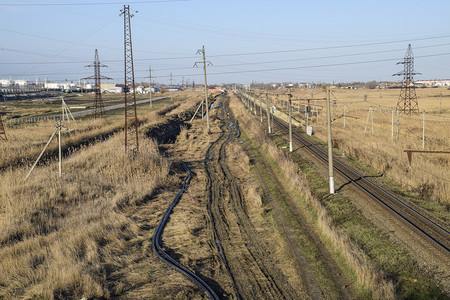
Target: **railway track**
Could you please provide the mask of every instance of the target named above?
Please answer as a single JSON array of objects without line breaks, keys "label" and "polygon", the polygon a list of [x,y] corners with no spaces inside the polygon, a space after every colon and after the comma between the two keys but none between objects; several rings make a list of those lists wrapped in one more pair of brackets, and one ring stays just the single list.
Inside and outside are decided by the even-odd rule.
[{"label": "railway track", "polygon": [[[409,206],[399,198],[380,187],[337,158],[333,158],[333,164],[334,170],[344,178],[359,188],[373,199],[385,207],[413,227],[423,235],[430,240],[439,248],[447,253],[450,253],[450,232],[445,229]],[[296,142],[322,161],[323,163],[328,164],[328,152],[316,145],[308,139],[297,132],[292,132],[293,141]],[[288,132],[288,126],[278,119],[274,118],[273,124],[284,132]]]},{"label": "railway track", "polygon": [[[357,187],[372,199],[384,207],[411,226],[422,235],[432,242],[435,247],[447,254],[450,254],[450,232],[441,226],[437,224],[416,210],[407,205],[406,203],[391,193],[380,187],[352,168],[336,158],[333,158],[333,166],[335,171],[346,180]],[[328,152],[299,133],[293,130],[292,135],[293,143],[297,143],[301,147],[307,150],[325,164],[328,164]],[[274,116],[272,124],[286,135],[289,131],[288,125]]]},{"label": "railway track", "polygon": [[182,165],[183,167],[188,174],[185,179],[182,187],[177,194],[174,199],[165,212],[160,222],[157,227],[152,239],[152,245],[153,251],[161,260],[174,269],[185,276],[206,293],[209,298],[215,300],[219,298],[211,287],[207,284],[197,275],[178,262],[167,254],[163,249],[161,245],[161,236],[164,229],[168,221],[170,215],[173,209],[179,201],[183,193],[187,188],[189,184],[191,176],[191,172],[183,162]]}]

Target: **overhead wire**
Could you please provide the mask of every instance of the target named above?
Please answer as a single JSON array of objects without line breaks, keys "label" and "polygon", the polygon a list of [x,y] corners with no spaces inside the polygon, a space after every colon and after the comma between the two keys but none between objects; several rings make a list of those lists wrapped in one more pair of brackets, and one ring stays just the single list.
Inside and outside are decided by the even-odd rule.
[{"label": "overhead wire", "polygon": [[[123,5],[123,2],[73,2],[71,3],[0,3],[0,6],[86,6],[107,5]],[[152,0],[150,1],[137,1],[129,2],[129,4],[145,4],[158,3],[181,2],[188,2],[192,0]]]}]

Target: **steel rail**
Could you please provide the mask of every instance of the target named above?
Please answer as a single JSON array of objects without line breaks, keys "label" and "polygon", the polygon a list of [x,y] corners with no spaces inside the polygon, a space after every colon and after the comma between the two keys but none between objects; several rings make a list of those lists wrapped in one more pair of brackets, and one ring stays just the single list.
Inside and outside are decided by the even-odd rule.
[{"label": "steel rail", "polygon": [[[450,251],[448,244],[450,233],[445,229],[406,204],[396,197],[372,182],[336,158],[333,158],[334,168],[337,172],[349,180],[361,189],[367,194],[405,221],[437,245],[441,249],[449,253]],[[294,140],[300,143],[316,156],[326,163],[328,163],[327,153],[321,148],[315,145],[305,137],[294,131]],[[288,128],[284,122],[273,116],[273,121],[282,131],[287,132]],[[403,214],[398,211],[402,208],[406,211]],[[361,178],[363,183],[359,182]],[[392,207],[397,205],[397,208]],[[436,235],[443,238],[436,237]]]},{"label": "steel rail", "polygon": [[172,212],[173,208],[177,205],[183,193],[187,188],[189,184],[191,177],[191,172],[183,162],[182,164],[183,167],[188,174],[185,179],[182,187],[177,194],[174,199],[165,212],[161,220],[156,229],[155,233],[152,238],[152,244],[153,252],[164,262],[177,271],[182,274],[190,280],[202,290],[205,292],[210,299],[218,300],[219,298],[212,288],[207,284],[197,275],[178,262],[167,254],[162,248],[160,244],[161,240],[161,236],[164,229],[168,221],[169,216]]},{"label": "steel rail", "polygon": [[[334,169],[369,195],[416,229],[437,245],[448,253],[450,253],[449,247],[435,235],[442,235],[444,240],[448,242],[450,238],[450,233],[446,230],[405,203],[390,193],[375,184],[336,158],[333,158],[334,165]],[[323,162],[328,163],[328,159],[324,150],[314,144],[306,138],[294,131],[293,134],[295,140],[300,143],[315,155],[320,158]],[[274,123],[281,129],[286,132],[288,130],[286,125],[282,121],[275,117],[274,118]],[[398,205],[405,209],[408,216],[399,212],[399,208],[392,207]],[[360,178],[364,183],[359,182]]]}]

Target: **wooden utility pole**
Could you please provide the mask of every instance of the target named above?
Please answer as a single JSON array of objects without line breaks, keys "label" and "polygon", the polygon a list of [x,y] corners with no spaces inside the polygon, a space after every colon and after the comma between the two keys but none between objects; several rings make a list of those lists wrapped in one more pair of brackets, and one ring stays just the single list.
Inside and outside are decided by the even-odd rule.
[{"label": "wooden utility pole", "polygon": [[329,174],[329,178],[330,194],[334,194],[335,192],[334,177],[333,165],[332,146],[332,140],[331,123],[331,119],[330,98],[330,92],[328,88],[327,89],[326,99],[327,107],[327,128],[328,136],[327,134],[328,152],[328,156]]}]

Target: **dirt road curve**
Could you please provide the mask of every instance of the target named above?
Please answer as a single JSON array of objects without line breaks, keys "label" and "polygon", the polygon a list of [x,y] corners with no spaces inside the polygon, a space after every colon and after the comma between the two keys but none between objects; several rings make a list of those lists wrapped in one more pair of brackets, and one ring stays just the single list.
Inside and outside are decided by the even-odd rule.
[{"label": "dirt road curve", "polygon": [[271,257],[271,250],[259,240],[259,235],[245,211],[240,189],[228,166],[225,161],[225,145],[236,136],[237,132],[232,120],[227,116],[228,106],[226,102],[224,106],[217,112],[218,116],[223,122],[221,127],[222,133],[217,141],[210,146],[205,159],[205,166],[208,177],[207,191],[209,211],[209,226],[214,235],[214,244],[210,247],[215,247],[232,281],[235,295],[230,298],[245,299],[300,299],[302,295],[298,295],[295,290],[288,283],[283,273],[275,266]]}]

